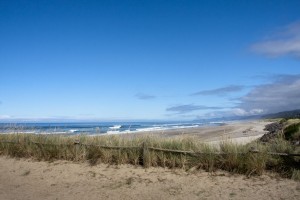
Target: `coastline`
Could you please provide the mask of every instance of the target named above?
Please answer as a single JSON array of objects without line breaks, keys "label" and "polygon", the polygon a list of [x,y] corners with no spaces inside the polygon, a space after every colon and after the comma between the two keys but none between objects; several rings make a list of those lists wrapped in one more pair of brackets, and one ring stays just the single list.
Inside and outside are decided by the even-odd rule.
[{"label": "coastline", "polygon": [[[257,120],[252,120],[250,121],[236,121],[224,122],[217,125],[213,124],[208,124],[196,127],[182,128],[177,128],[162,130],[141,131],[121,132],[109,133],[93,134],[85,133],[82,135],[92,136],[90,137],[100,136],[117,135],[122,137],[126,137],[130,138],[147,136],[162,137],[192,137],[205,143],[216,144],[222,141],[230,141],[235,143],[244,144],[252,141],[259,138],[268,131],[264,131],[265,125],[272,123],[271,121]],[[75,134],[56,134],[49,132],[38,133],[30,132],[32,134],[53,135],[68,136],[72,137],[77,135]],[[21,131],[16,132],[5,132],[0,134],[9,134],[24,133]],[[28,134],[25,131],[24,134]]]},{"label": "coastline", "polygon": [[[266,171],[260,176],[253,174],[243,175],[225,171],[221,168],[209,172],[199,169],[197,165],[189,168],[176,168],[170,169],[166,167],[153,167],[145,168],[137,164],[133,165],[123,164],[116,165],[113,163],[108,164],[100,163],[96,165],[92,165],[86,160],[68,161],[64,160],[42,161],[37,161],[34,157],[30,158],[11,158],[3,155],[0,155],[0,199],[26,199],[30,200],[41,199],[147,199],[268,199],[298,199],[300,195],[300,185],[297,181],[284,178],[279,174]],[[122,134],[125,136],[135,137],[151,135],[159,138],[172,137],[191,137],[212,144],[218,144],[218,142],[225,140],[230,140],[237,143],[248,142],[258,137],[265,132],[263,129],[270,122],[260,121],[243,121],[216,126],[202,127],[182,130],[170,130],[163,132],[156,131],[140,134]]]},{"label": "coastline", "polygon": [[156,131],[135,133],[131,133],[119,134],[128,137],[149,136],[168,137],[193,137],[206,143],[217,144],[222,141],[231,141],[235,143],[245,144],[259,138],[266,133],[268,132],[264,130],[266,125],[272,123],[268,121],[256,120],[252,120],[250,121],[236,121],[228,123],[225,123],[219,126],[204,126],[192,128],[176,129],[161,131]]}]

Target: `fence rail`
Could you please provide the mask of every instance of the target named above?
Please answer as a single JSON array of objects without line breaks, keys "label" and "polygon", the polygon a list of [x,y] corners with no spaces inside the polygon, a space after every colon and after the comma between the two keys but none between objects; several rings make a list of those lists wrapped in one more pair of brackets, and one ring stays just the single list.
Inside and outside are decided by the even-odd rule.
[{"label": "fence rail", "polygon": [[[89,144],[81,143],[78,141],[74,141],[74,143],[72,144],[53,144],[36,142],[32,141],[27,142],[35,144],[41,147],[42,146],[79,146],[92,147],[96,147],[106,149],[114,149],[118,150],[125,149],[139,149],[144,152],[143,153],[145,156],[145,151],[150,151],[148,150],[157,151],[172,153],[183,154],[188,155],[197,156],[205,154],[221,155],[240,154],[254,153],[253,154],[265,153],[269,155],[280,156],[286,156],[293,157],[300,156],[300,154],[291,153],[273,152],[263,152],[256,150],[251,149],[247,152],[228,153],[222,152],[207,153],[203,152],[188,151],[180,150],[166,149],[154,147],[148,147],[145,142],[140,146],[111,146],[101,145]],[[0,141],[0,143],[15,144],[21,144],[20,142],[16,141]]]}]

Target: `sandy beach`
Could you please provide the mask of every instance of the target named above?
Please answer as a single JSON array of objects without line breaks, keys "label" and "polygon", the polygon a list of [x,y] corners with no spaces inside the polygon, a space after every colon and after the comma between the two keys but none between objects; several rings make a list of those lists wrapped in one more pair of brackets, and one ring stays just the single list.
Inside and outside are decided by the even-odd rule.
[{"label": "sandy beach", "polygon": [[280,178],[275,175],[269,174],[248,178],[244,175],[232,175],[226,172],[220,171],[213,173],[209,173],[197,170],[184,171],[179,169],[175,170],[160,168],[155,168],[143,169],[145,168],[126,165],[117,166],[99,165],[92,167],[85,163],[75,163],[64,161],[56,161],[51,163],[45,162],[38,162],[31,160],[18,160],[1,156],[0,161],[0,199],[11,200],[70,199],[129,199],[237,199],[300,199],[300,182],[296,182],[292,180]]},{"label": "sandy beach", "polygon": [[260,137],[267,132],[263,130],[266,127],[264,126],[272,122],[256,120],[250,121],[239,121],[228,123],[221,125],[207,126],[192,128],[179,129],[160,131],[156,131],[139,133],[129,134],[124,134],[130,137],[132,136],[149,135],[165,137],[182,137],[180,136],[189,137],[193,137],[201,141],[213,144],[217,144],[221,141],[230,141],[238,143],[243,144],[250,142]]},{"label": "sandy beach", "polygon": [[[57,160],[53,162],[39,162],[32,159],[19,159],[9,158],[3,155],[0,158],[0,199],[16,200],[63,199],[168,199],[300,199],[300,183],[289,179],[285,179],[276,174],[265,173],[261,176],[254,176],[248,177],[245,175],[231,174],[224,171],[218,171],[211,173],[192,168],[187,171],[181,169],[153,168],[144,168],[140,166],[126,165],[116,165],[100,164],[93,166],[85,162],[73,162]],[[265,133],[264,126],[270,122],[256,121],[246,121],[217,126],[193,128],[193,129],[170,130],[163,132],[138,133],[144,135],[154,135],[166,137],[185,137],[190,136],[209,143],[216,144],[223,140],[232,140],[233,142],[242,143],[248,142],[259,137]]]}]

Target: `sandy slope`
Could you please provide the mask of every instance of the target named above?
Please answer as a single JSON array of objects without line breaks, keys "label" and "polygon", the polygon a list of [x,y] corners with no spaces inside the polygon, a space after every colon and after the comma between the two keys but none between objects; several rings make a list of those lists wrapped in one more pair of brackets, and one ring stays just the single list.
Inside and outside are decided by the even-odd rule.
[{"label": "sandy slope", "polygon": [[187,172],[180,170],[173,171],[168,169],[156,168],[144,169],[140,167],[128,166],[114,166],[100,165],[92,167],[84,163],[74,163],[63,161],[58,161],[51,163],[28,160],[17,160],[0,156],[0,200],[50,199],[158,199],[300,199],[300,182],[280,178],[270,175],[266,175],[248,178],[242,175],[230,175],[225,172],[218,172],[213,174],[209,174],[205,172],[193,171]]}]

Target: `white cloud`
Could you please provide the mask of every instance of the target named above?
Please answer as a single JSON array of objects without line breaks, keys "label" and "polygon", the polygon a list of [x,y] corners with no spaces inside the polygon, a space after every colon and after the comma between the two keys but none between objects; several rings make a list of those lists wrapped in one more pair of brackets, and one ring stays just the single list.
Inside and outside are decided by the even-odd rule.
[{"label": "white cloud", "polygon": [[272,83],[260,85],[253,88],[249,93],[242,97],[238,99],[239,103],[237,103],[236,107],[225,111],[219,111],[207,113],[205,116],[208,117],[218,117],[241,116],[250,116],[254,115],[274,113],[291,110],[300,109],[300,74],[298,75],[282,75],[278,76],[274,79]]},{"label": "white cloud", "polygon": [[236,108],[231,111],[234,115],[240,116],[243,116],[248,115],[248,112],[243,109],[240,108]]},{"label": "white cloud", "polygon": [[252,115],[255,115],[263,113],[265,111],[262,109],[253,109],[248,112]]},{"label": "white cloud", "polygon": [[300,22],[298,22],[289,25],[285,27],[279,32],[275,36],[271,36],[272,39],[270,39],[257,43],[252,46],[252,48],[255,52],[263,54],[268,56],[275,57],[287,55],[290,55],[295,57],[300,58]]},{"label": "white cloud", "polygon": [[257,115],[263,113],[264,110],[262,109],[252,109],[248,111],[245,110],[241,108],[236,108],[231,111],[234,115],[241,116]]},{"label": "white cloud", "polygon": [[223,96],[231,93],[238,92],[242,91],[244,88],[244,86],[238,85],[230,85],[225,87],[219,88],[218,88],[210,90],[205,90],[201,91],[191,94],[191,96],[206,95],[212,95]]},{"label": "white cloud", "polygon": [[2,120],[11,119],[12,117],[8,115],[0,115],[0,120]]},{"label": "white cloud", "polygon": [[199,110],[216,110],[223,109],[223,107],[209,106],[199,105],[189,104],[186,104],[182,105],[178,105],[170,107],[167,108],[166,111],[171,112],[173,112],[178,114],[189,113]]},{"label": "white cloud", "polygon": [[241,98],[238,107],[249,111],[262,113],[261,109],[265,113],[271,113],[283,111],[296,109],[300,108],[300,75],[282,75],[277,77],[277,78],[273,83],[261,85],[256,87],[246,95]]}]

